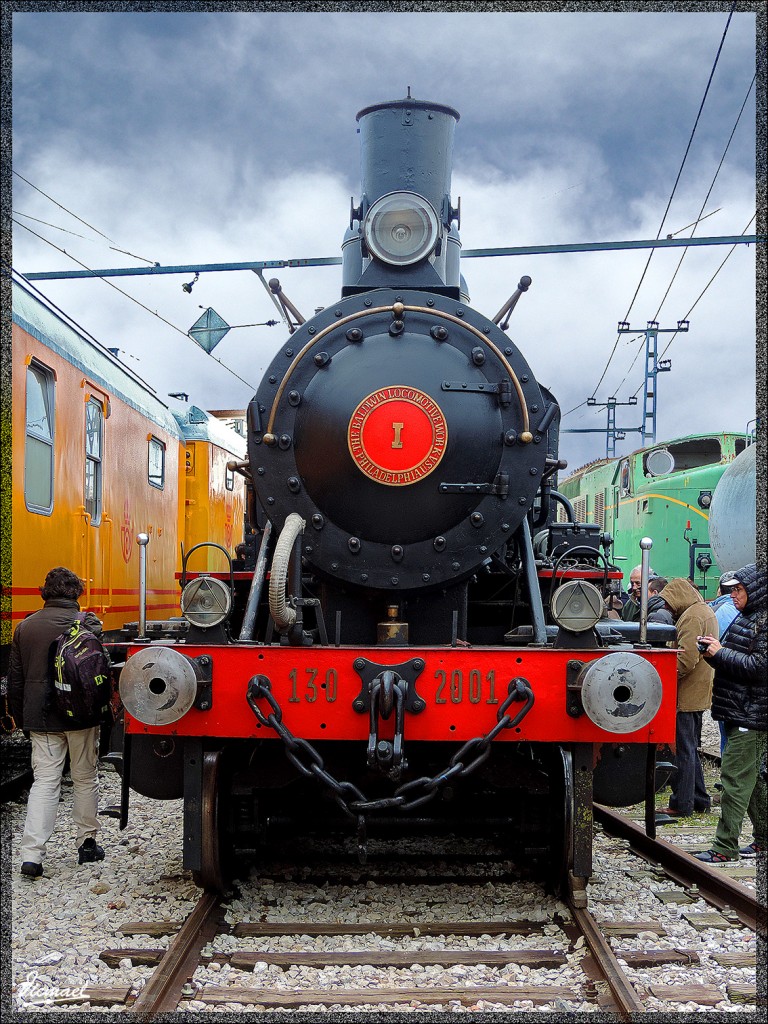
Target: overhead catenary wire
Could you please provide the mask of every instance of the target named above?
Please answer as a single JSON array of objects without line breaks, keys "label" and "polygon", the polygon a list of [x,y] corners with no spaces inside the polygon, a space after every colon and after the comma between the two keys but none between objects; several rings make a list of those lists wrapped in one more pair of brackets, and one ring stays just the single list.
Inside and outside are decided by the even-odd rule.
[{"label": "overhead catenary wire", "polygon": [[[734,0],[731,7],[704,93],[675,181],[655,239],[659,239],[684,168],[703,110],[728,31],[736,4]],[[626,323],[636,300],[656,249],[651,249],[647,260],[634,294],[627,310],[622,321]],[[606,375],[617,349],[621,334],[617,331],[617,336],[610,354],[598,381],[593,390],[590,398],[594,398],[599,387]],[[587,400],[574,408],[571,413],[585,404]]]},{"label": "overhead catenary wire", "polygon": [[[176,325],[142,303],[137,299],[121,289],[105,278],[94,275],[94,280],[102,281],[122,295],[129,299],[145,311],[156,317],[175,331],[182,335],[185,339],[189,339],[189,335]],[[12,218],[15,223],[67,257],[84,269],[89,271],[93,270],[75,257],[26,225]],[[256,387],[250,382],[243,378],[219,359],[207,353],[210,357],[231,374],[255,392]]]},{"label": "overhead catenary wire", "polygon": [[[17,170],[13,169],[13,174],[66,213],[80,222],[109,242],[114,243],[108,247],[113,250],[152,265],[159,265],[156,261],[150,260],[132,253],[127,250],[117,247],[117,243],[113,239],[60,203],[20,174]],[[58,230],[66,231],[68,230],[42,221],[38,221]],[[17,213],[17,216],[23,216],[28,217],[29,215]],[[35,220],[37,219],[29,216],[29,219]],[[86,236],[76,236],[82,238]]]},{"label": "overhead catenary wire", "polygon": [[[725,265],[728,260],[737,247],[735,243],[729,251],[719,266],[700,293],[690,308],[682,319],[683,321],[687,320],[694,309]],[[658,357],[664,356],[677,336],[678,331],[675,331]],[[753,215],[741,234],[746,234],[752,224],[756,220],[756,215]],[[640,385],[634,393],[636,396],[642,389],[643,385]]]},{"label": "overhead catenary wire", "polygon": [[[676,234],[691,228],[690,237],[694,235],[696,228],[701,221],[718,211],[713,211],[705,216],[704,210],[718,178],[737,128],[756,80],[756,75],[753,75],[730,134],[707,192],[700,209],[698,216],[694,222],[681,229]],[[689,250],[685,247],[652,320],[658,322],[659,315],[684,260]],[[621,382],[615,390],[616,394],[624,386],[643,348],[639,346],[633,359]],[[641,340],[646,335],[642,334],[638,336]],[[733,248],[726,258],[732,254]],[[631,341],[639,340],[636,338]],[[746,234],[746,230],[742,234]]]},{"label": "overhead catenary wire", "polygon": [[[63,227],[15,210],[11,212],[18,217],[22,217],[61,232],[66,233],[92,244],[103,244],[97,239],[93,239]],[[146,259],[114,245],[106,246],[112,251],[127,255],[131,257],[154,266],[159,266],[159,263]]]}]

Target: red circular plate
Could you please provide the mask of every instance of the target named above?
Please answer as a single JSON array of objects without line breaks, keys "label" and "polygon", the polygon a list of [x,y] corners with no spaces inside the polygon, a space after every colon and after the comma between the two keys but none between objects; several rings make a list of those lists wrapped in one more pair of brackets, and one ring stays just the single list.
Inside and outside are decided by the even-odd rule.
[{"label": "red circular plate", "polygon": [[415,388],[406,386],[390,386],[371,393],[356,408],[349,422],[348,443],[351,455],[362,472],[372,480],[390,486],[401,486],[415,483],[430,474],[441,461],[447,446],[447,425],[441,409],[430,396]]}]

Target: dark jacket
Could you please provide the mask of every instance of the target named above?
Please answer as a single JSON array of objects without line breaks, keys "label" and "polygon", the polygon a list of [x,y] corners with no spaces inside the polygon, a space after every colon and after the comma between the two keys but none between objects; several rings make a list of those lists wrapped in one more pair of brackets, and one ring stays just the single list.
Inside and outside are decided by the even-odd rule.
[{"label": "dark jacket", "polygon": [[664,600],[658,592],[650,597],[648,604],[648,621],[663,623],[670,625],[674,623],[673,617],[671,613],[667,608]]},{"label": "dark jacket", "polygon": [[715,669],[712,711],[712,718],[757,731],[765,731],[768,714],[768,649],[767,604],[768,590],[766,572],[753,563],[733,574],[747,590],[747,602],[743,610],[733,621],[723,639],[723,647],[709,660]]},{"label": "dark jacket", "polygon": [[[66,731],[72,726],[50,705],[52,656],[51,649],[54,642],[74,621],[79,611],[78,601],[61,598],[55,598],[45,602],[44,607],[19,623],[12,638],[9,672],[9,694],[11,713],[18,727],[28,731],[42,731],[57,732]],[[95,614],[86,611],[83,627],[98,635],[102,630],[102,624]]]},{"label": "dark jacket", "polygon": [[[664,601],[658,594],[654,594],[649,598],[648,609],[648,622],[659,622],[669,624],[673,624],[673,620],[671,614],[666,610]],[[631,598],[622,606],[621,617],[624,621],[636,622],[640,622],[640,604]]]},{"label": "dark jacket", "polygon": [[678,690],[677,695],[677,710],[684,712],[704,711],[710,708],[713,682],[712,666],[706,661],[697,646],[697,636],[718,634],[718,626],[715,614],[704,601],[700,593],[687,579],[680,577],[670,581],[659,594],[671,610],[676,628]]}]

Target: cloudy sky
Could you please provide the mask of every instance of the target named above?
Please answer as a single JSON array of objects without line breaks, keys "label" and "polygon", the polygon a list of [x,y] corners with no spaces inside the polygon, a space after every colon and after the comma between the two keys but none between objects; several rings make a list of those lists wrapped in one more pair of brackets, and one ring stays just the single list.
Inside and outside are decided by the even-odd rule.
[{"label": "cloudy sky", "polygon": [[[358,109],[407,94],[453,106],[462,114],[455,135],[452,198],[461,199],[463,248],[532,246],[685,236],[704,210],[698,236],[754,234],[756,14],[714,3],[690,14],[669,5],[635,4],[630,12],[574,11],[505,11],[502,3],[460,12],[264,11],[245,4],[210,13],[176,11],[19,11],[13,14],[13,153],[14,267],[22,272],[223,263],[338,256],[352,196],[359,200]],[[605,427],[605,407],[586,408],[585,399],[638,396],[638,406],[618,409],[618,426],[640,426],[644,377],[643,334],[616,335],[619,319],[641,329],[654,317],[664,329],[689,315],[689,333],[659,336],[672,370],[658,377],[658,440],[716,429],[743,431],[755,414],[755,247],[718,245],[672,250],[643,250],[465,259],[462,266],[474,307],[493,317],[525,273],[534,280],[512,317],[509,333],[564,410],[564,428]],[[203,274],[189,295],[180,286],[193,275],[36,282],[38,288],[150,383],[162,397],[180,390],[205,409],[245,406],[285,333],[283,326],[234,328],[209,357],[185,335],[208,305],[233,326],[263,323],[277,313],[253,272]],[[306,317],[340,295],[339,266],[274,271],[288,296]],[[572,468],[606,452],[603,434],[565,434],[560,449]],[[628,432],[618,452],[639,446],[639,434]]]}]

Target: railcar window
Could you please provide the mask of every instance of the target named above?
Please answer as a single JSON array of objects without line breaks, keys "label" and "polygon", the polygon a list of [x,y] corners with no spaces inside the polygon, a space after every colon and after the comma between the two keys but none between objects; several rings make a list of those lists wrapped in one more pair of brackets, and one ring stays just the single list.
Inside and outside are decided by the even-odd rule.
[{"label": "railcar window", "polygon": [[623,497],[630,493],[630,469],[629,460],[625,460],[621,465],[620,488],[620,492]]},{"label": "railcar window", "polygon": [[102,463],[103,441],[103,409],[99,400],[91,398],[86,404],[85,457],[85,476],[84,503],[86,511],[89,515],[91,525],[98,526],[101,520],[103,492],[103,470]]},{"label": "railcar window", "polygon": [[150,437],[148,444],[148,481],[150,485],[159,489],[164,489],[165,473],[165,452],[166,448],[165,444],[155,437]]},{"label": "railcar window", "polygon": [[26,380],[25,474],[24,481],[25,503],[28,510],[43,514],[51,514],[53,507],[54,458],[54,376],[52,370],[33,362],[28,366]]},{"label": "railcar window", "polygon": [[707,437],[683,441],[679,443],[666,445],[674,459],[676,472],[681,472],[719,463],[723,457],[720,439],[716,437]]},{"label": "railcar window", "polygon": [[230,491],[234,491],[234,479],[235,475],[233,470],[231,470],[227,465],[225,476],[225,484],[226,490]]}]

